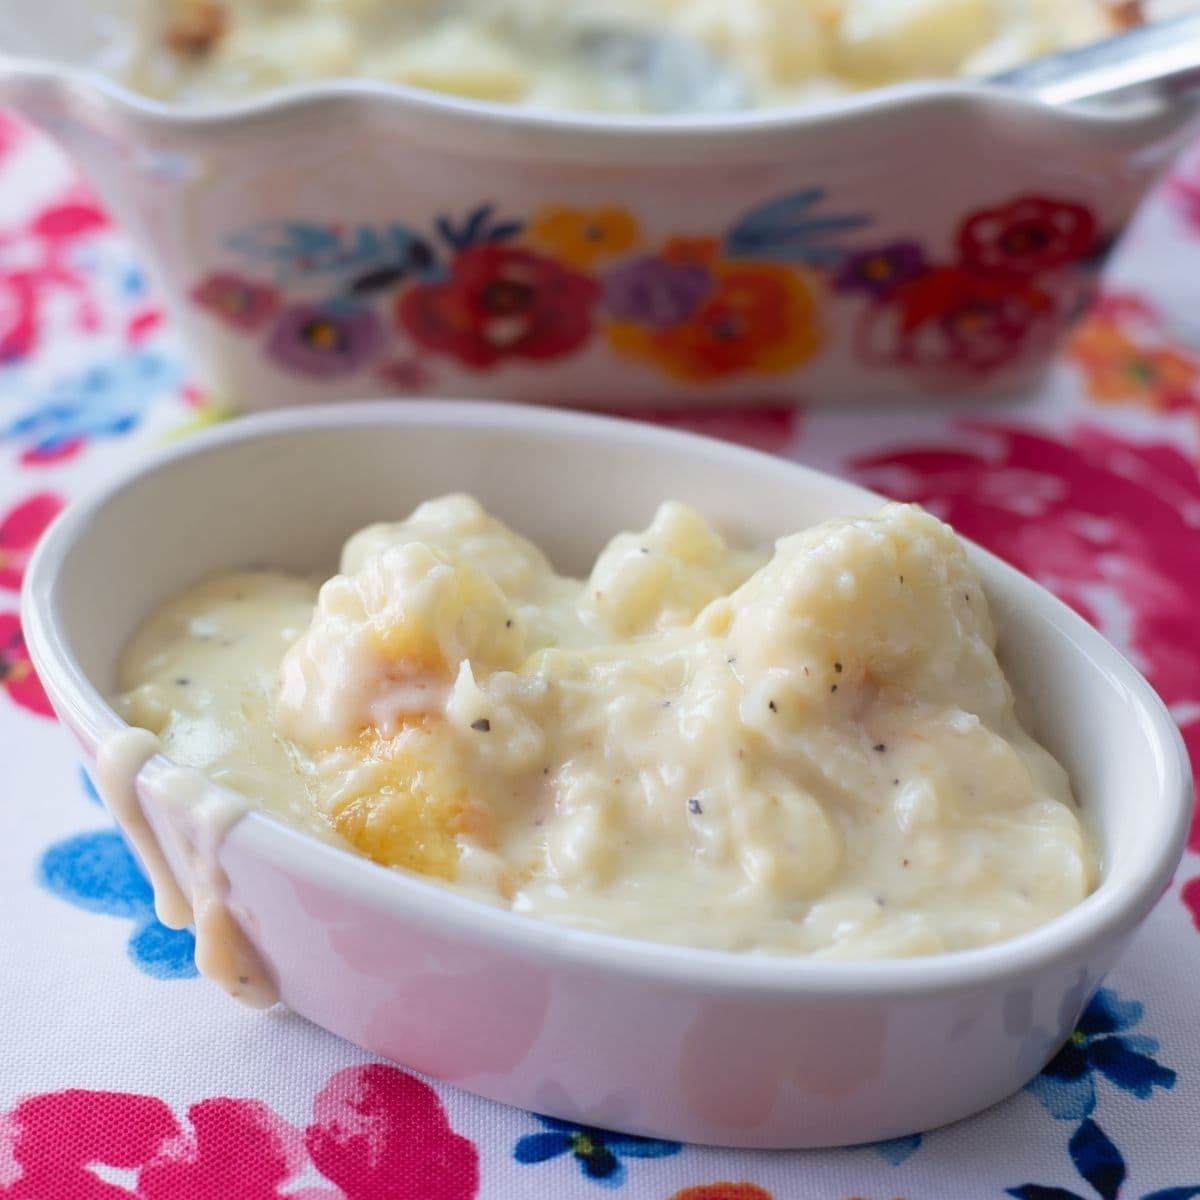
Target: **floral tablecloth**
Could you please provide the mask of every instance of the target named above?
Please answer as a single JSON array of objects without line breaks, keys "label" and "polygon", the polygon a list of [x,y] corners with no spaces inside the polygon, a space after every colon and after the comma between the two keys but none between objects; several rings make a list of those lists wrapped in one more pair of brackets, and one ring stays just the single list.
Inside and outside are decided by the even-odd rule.
[{"label": "floral tablecloth", "polygon": [[[22,570],[37,536],[71,496],[157,445],[221,415],[190,386],[181,351],[126,243],[50,143],[0,114],[0,919],[0,1196],[16,1200],[340,1200],[515,1200],[522,1197],[597,1198],[606,1191],[649,1200],[895,1200],[1186,1198],[1200,1195],[1200,826],[1178,877],[1060,1055],[1027,1090],[982,1116],[930,1134],[852,1150],[786,1153],[734,1152],[625,1137],[487,1103],[376,1060],[286,1011],[244,1011],[195,974],[191,936],[156,923],[150,888],[77,765],[26,658],[17,613]],[[1149,675],[1200,757],[1200,152],[1192,154],[1146,207],[1106,279],[1106,289],[1041,393],[1017,404],[870,414],[753,410],[662,418],[788,455],[924,504],[1045,583],[1092,620]]]}]

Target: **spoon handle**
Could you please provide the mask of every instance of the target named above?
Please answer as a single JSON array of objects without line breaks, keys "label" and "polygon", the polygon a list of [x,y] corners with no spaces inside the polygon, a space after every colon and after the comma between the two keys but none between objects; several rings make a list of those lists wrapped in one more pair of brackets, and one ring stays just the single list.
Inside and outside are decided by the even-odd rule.
[{"label": "spoon handle", "polygon": [[992,77],[990,81],[1021,90],[1053,105],[1113,99],[1142,88],[1153,98],[1169,101],[1200,91],[1200,11],[1145,25],[1090,45],[1049,56]]}]

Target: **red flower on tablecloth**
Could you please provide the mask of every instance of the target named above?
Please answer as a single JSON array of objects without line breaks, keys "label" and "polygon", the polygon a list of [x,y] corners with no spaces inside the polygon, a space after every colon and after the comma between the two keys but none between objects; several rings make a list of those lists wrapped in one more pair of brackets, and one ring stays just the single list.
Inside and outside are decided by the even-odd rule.
[{"label": "red flower on tablecloth", "polygon": [[17,614],[0,612],[0,685],[17,704],[36,714],[53,718],[54,713],[30,660]]},{"label": "red flower on tablecloth", "polygon": [[[1200,475],[1175,445],[1128,441],[1096,428],[1080,427],[1065,441],[1037,432],[964,421],[951,445],[899,449],[856,460],[851,466],[866,483],[899,498],[921,502],[957,528],[1044,583],[1096,625],[1134,660],[1178,717],[1196,765],[1200,769],[1200,625],[1196,623],[1194,599],[1200,578]],[[1193,825],[1192,847],[1200,852],[1200,826]]]},{"label": "red flower on tablecloth", "polygon": [[1089,209],[1079,204],[1038,196],[1024,196],[998,208],[976,211],[964,221],[958,236],[959,261],[970,268],[997,269],[1027,274],[1042,272],[1074,263],[1086,258],[1095,248],[1098,238],[1097,222]]},{"label": "red flower on tablecloth", "polygon": [[[152,1096],[72,1089],[28,1097],[0,1119],[0,1199],[7,1200],[263,1200],[472,1200],[478,1189],[477,1151],[470,1141],[454,1133],[433,1090],[398,1068],[377,1064],[337,1072],[314,1101],[314,1122],[301,1132],[260,1100],[209,1098],[189,1106],[184,1127],[166,1103]],[[338,1188],[293,1186],[312,1165]],[[110,1181],[115,1173],[125,1174],[119,1183]]]},{"label": "red flower on tablecloth", "polygon": [[347,1200],[391,1200],[395,1197],[419,1197],[423,1200],[472,1200],[479,1187],[478,1155],[474,1144],[454,1131],[434,1090],[408,1073],[379,1063],[337,1072],[313,1102],[314,1121],[305,1132],[305,1143],[316,1167],[343,1190]]},{"label": "red flower on tablecloth", "polygon": [[395,315],[400,326],[422,347],[453,357],[473,368],[488,368],[508,358],[546,360],[565,356],[581,348],[592,333],[592,310],[600,295],[600,287],[592,278],[534,251],[493,243],[470,246],[454,258],[449,279],[442,282],[421,284],[403,293],[396,302]]},{"label": "red flower on tablecloth", "polygon": [[0,588],[19,590],[26,565],[36,542],[49,524],[63,507],[63,501],[52,493],[39,493],[20,503],[0,519]]}]

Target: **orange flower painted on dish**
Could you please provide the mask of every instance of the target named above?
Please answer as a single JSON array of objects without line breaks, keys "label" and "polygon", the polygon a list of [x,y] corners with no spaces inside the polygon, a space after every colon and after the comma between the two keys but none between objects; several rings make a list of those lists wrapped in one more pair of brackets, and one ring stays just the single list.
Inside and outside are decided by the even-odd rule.
[{"label": "orange flower painted on dish", "polygon": [[669,1200],[773,1200],[772,1194],[760,1186],[746,1182],[723,1182],[688,1187],[674,1194]]},{"label": "orange flower painted on dish", "polygon": [[[711,290],[686,321],[658,327],[627,320],[612,321],[605,330],[611,346],[619,354],[653,363],[678,380],[691,383],[718,380],[744,372],[766,374],[783,373],[806,362],[821,348],[824,338],[818,320],[813,293],[804,276],[796,270],[771,264],[724,262],[713,264]],[[682,263],[698,267],[699,262],[689,255]]]},{"label": "orange flower painted on dish", "polygon": [[1099,315],[1089,319],[1076,331],[1068,346],[1068,354],[1082,372],[1086,389],[1092,399],[1103,404],[1136,403],[1152,409],[1173,411],[1197,404],[1196,388],[1200,373],[1200,366],[1194,358],[1168,346],[1154,346],[1141,343],[1109,316]]},{"label": "orange flower painted on dish", "polygon": [[623,253],[636,247],[641,235],[636,220],[625,210],[610,205],[592,210],[581,210],[564,207],[549,207],[542,210],[528,227],[528,237],[552,253],[557,260],[581,270],[587,270],[602,258]]}]

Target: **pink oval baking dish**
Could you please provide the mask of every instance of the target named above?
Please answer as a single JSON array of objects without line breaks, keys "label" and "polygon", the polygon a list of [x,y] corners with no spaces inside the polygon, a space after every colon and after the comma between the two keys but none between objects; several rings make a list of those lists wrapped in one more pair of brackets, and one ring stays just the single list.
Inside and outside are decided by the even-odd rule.
[{"label": "pink oval baking dish", "polygon": [[[1000,632],[1000,655],[1033,732],[1065,764],[1102,859],[1102,882],[1081,905],[1032,933],[981,949],[909,960],[842,962],[694,950],[571,930],[494,908],[303,835],[256,811],[235,822],[215,849],[230,887],[230,910],[290,1008],[369,1050],[486,1096],[582,1122],[604,1118],[632,1132],[699,1142],[765,1147],[827,1146],[893,1137],[965,1117],[1020,1089],[1059,1048],[1115,957],[1165,889],[1181,854],[1191,807],[1191,773],[1179,734],[1163,705],[1133,667],[1085,622],[1033,582],[979,549],[972,549]],[[639,527],[665,496],[692,502],[733,539],[759,543],[829,517],[871,509],[879,497],[809,469],[733,446],[647,425],[545,409],[430,401],[299,409],[247,418],[175,445],[70,509],[45,536],[29,569],[22,612],[31,655],[59,715],[94,771],[99,748],[123,729],[109,702],[117,653],[142,619],[176,589],[217,569],[267,563],[288,570],[330,570],[346,535],[371,521],[402,515],[423,498],[462,488],[548,550],[559,569],[582,570],[615,529]],[[136,797],[161,840],[169,833],[166,807],[220,798],[220,790],[159,756],[137,773]],[[167,843],[167,856],[186,891],[195,859]]]},{"label": "pink oval baking dish", "polygon": [[12,22],[0,60],[0,99],[49,131],[64,145],[142,250],[207,388],[239,409],[399,393],[611,406],[742,401],[841,404],[943,396],[965,399],[1019,390],[1039,376],[1094,289],[1102,267],[1145,192],[1195,127],[1195,101],[1057,107],[1003,86],[958,82],[909,83],[813,107],[658,119],[537,113],[364,81],[293,86],[254,100],[189,111],[147,100],[83,67],[89,48],[79,0],[42,0]]}]

